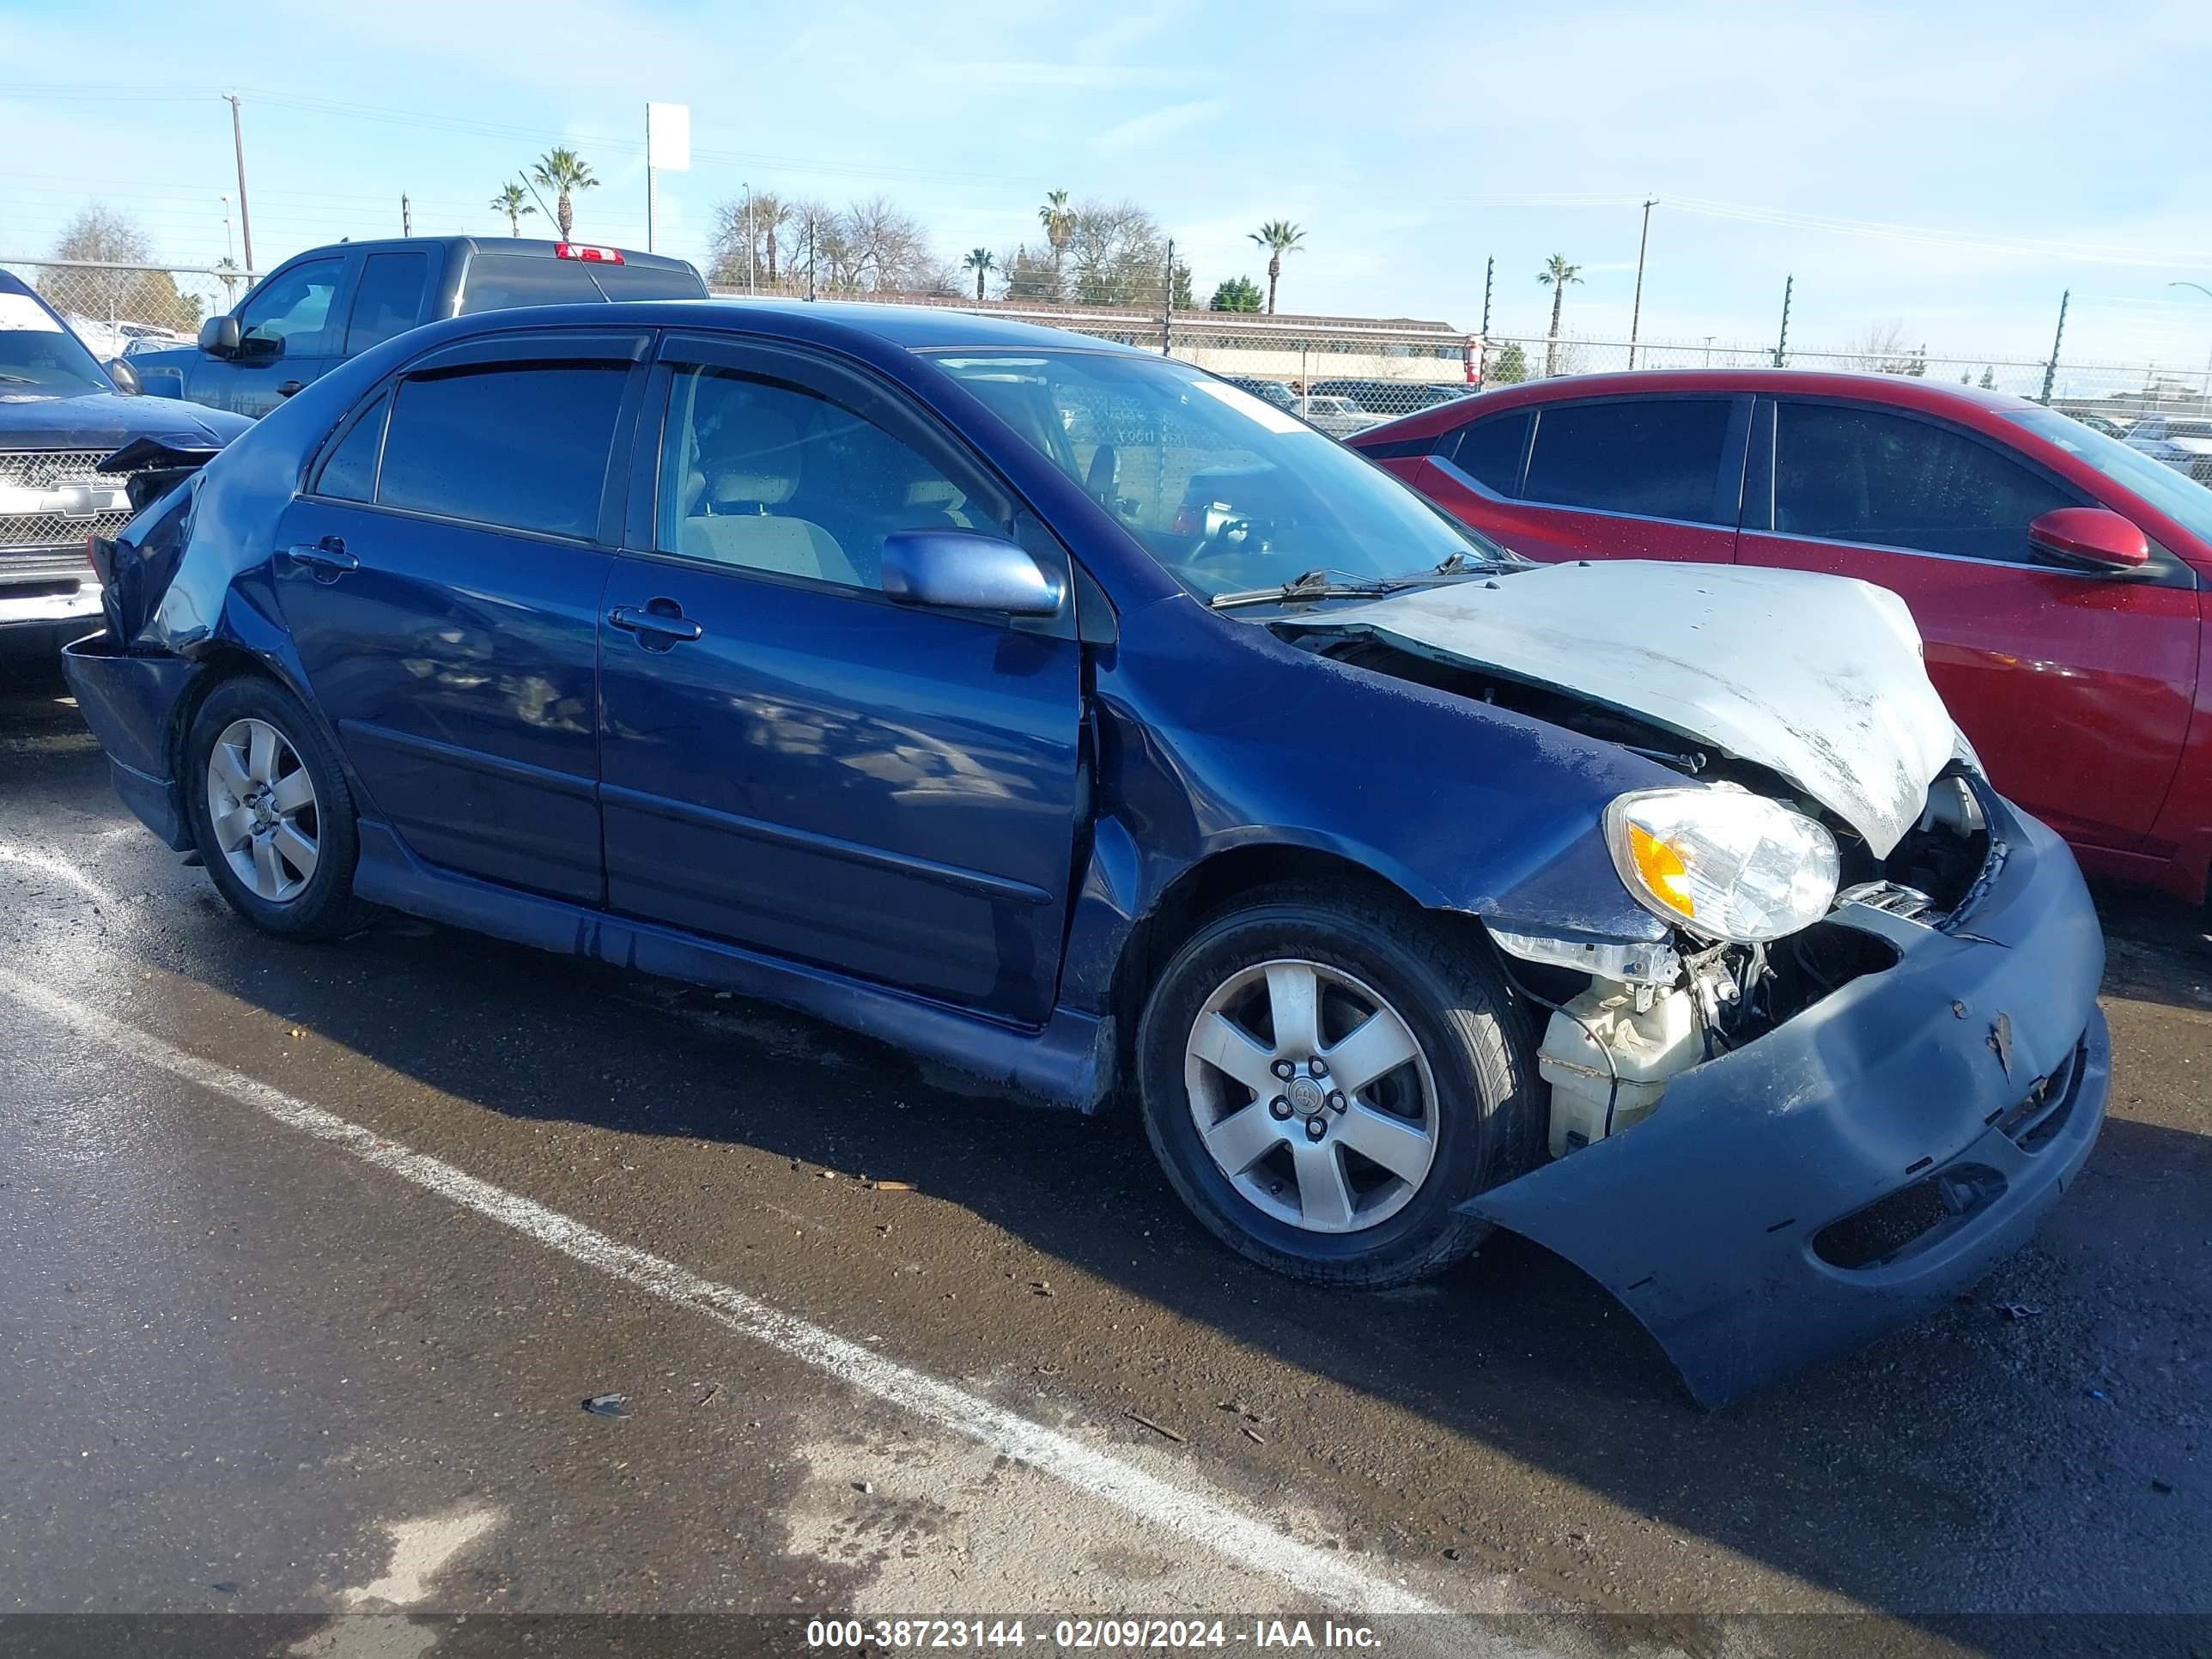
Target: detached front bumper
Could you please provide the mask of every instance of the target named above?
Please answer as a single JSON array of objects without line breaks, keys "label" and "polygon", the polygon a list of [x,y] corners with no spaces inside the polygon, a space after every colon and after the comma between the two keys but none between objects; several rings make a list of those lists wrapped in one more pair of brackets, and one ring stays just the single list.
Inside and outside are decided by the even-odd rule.
[{"label": "detached front bumper", "polygon": [[1964,925],[1949,933],[1860,905],[1844,906],[1832,919],[1886,939],[1900,954],[1894,966],[1859,978],[1744,1047],[1680,1074],[1649,1120],[1468,1201],[1462,1208],[1563,1255],[1605,1285],[1657,1339],[1700,1404],[1712,1408],[1940,1307],[2018,1249],[2089,1156],[2105,1115],[2110,1075],[2110,1040],[2095,999],[2105,958],[2100,925],[2070,852],[2051,831],[2007,810],[1991,820],[2005,858]]}]

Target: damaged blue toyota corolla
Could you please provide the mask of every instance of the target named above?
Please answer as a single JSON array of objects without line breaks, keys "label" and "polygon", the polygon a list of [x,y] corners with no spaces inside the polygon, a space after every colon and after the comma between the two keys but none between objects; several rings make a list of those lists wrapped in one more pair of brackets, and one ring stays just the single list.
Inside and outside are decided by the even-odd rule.
[{"label": "damaged blue toyota corolla", "polygon": [[1504,1225],[1583,1267],[1654,1333],[1701,1401],[1714,1405],[1943,1302],[2020,1243],[2090,1152],[2108,1092],[2098,924],[2067,848],[1992,793],[1929,685],[1904,605],[1881,589],[1808,574],[1658,563],[1533,568],[1447,522],[1393,479],[1283,411],[1183,363],[1045,330],[923,309],[672,302],[474,315],[406,333],[321,379],[100,545],[108,629],[70,648],[67,670],[126,802],[258,927],[295,938],[338,933],[358,900],[794,1006],[1085,1112],[1132,1097],[1170,1182],[1205,1224],[1243,1255],[1305,1280],[1373,1288],[1437,1272]]}]

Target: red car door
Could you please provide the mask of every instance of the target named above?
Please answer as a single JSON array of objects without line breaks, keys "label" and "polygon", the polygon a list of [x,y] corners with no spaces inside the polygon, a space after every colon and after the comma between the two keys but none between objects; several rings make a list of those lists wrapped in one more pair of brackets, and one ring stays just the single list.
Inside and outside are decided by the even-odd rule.
[{"label": "red car door", "polygon": [[1548,562],[1589,556],[1727,563],[1734,561],[1750,398],[1724,394],[1624,395],[1538,404],[1477,419],[1449,437],[1419,464],[1415,486],[1458,518],[1528,557]]},{"label": "red car door", "polygon": [[1923,637],[1929,672],[1999,789],[2083,848],[2126,853],[2141,847],[2175,777],[2193,703],[2198,653],[2197,595],[2187,569],[2164,552],[2141,572],[2104,575],[2063,569],[2032,559],[2025,532],[2029,520],[2058,506],[2095,505],[2074,487],[1983,435],[1921,414],[1837,399],[1762,398],[1754,426],[1739,561],[1856,577],[1893,589],[1906,600]]}]

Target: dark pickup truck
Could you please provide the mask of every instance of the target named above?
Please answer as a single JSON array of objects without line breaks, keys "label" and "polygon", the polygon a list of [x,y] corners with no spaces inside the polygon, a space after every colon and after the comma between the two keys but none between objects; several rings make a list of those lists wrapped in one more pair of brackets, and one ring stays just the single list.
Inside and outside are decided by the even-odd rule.
[{"label": "dark pickup truck", "polygon": [[453,237],[343,243],[307,251],[278,266],[249,291],[234,313],[204,323],[197,346],[133,356],[130,362],[147,393],[184,399],[258,418],[339,363],[406,330],[427,322],[494,309],[587,301],[707,297],[707,287],[696,268],[680,259],[611,247],[534,240]]}]

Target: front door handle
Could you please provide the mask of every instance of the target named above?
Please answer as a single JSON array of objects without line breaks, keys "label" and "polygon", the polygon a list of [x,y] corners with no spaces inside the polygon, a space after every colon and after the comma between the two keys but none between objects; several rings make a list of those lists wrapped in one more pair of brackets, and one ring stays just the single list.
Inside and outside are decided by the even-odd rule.
[{"label": "front door handle", "polygon": [[297,380],[291,380],[280,384],[276,389],[280,396],[288,398],[301,390],[304,383]]},{"label": "front door handle", "polygon": [[649,647],[664,649],[673,643],[696,641],[703,635],[702,624],[683,616],[679,606],[672,600],[655,599],[644,608],[619,605],[608,611],[606,619],[612,626],[641,635],[641,643]]},{"label": "front door handle", "polygon": [[286,555],[293,562],[309,568],[319,577],[326,580],[358,568],[360,562],[357,556],[348,552],[342,539],[336,537],[325,537],[317,544],[295,545],[286,550]]}]

